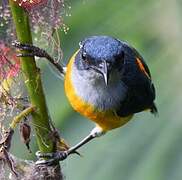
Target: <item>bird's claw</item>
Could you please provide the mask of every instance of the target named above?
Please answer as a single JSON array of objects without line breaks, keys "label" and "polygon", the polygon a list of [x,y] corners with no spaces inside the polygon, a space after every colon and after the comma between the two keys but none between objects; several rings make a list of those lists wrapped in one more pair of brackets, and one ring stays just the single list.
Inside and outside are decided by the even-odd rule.
[{"label": "bird's claw", "polygon": [[18,49],[22,50],[26,50],[30,52],[26,53],[20,53],[16,55],[19,57],[29,57],[34,56],[41,57],[45,57],[49,56],[45,50],[41,49],[40,48],[35,46],[31,44],[23,43],[18,42],[20,41],[14,41],[12,42],[12,46],[13,46]]},{"label": "bird's claw", "polygon": [[22,43],[16,40],[12,42],[12,46],[18,49],[25,50],[33,50],[35,48],[39,48],[37,47],[36,47],[31,44],[26,43]]},{"label": "bird's claw", "polygon": [[53,65],[54,65],[61,74],[63,77],[65,73],[64,67],[63,69],[62,65],[58,64],[57,61],[53,60],[55,59],[53,58],[44,50],[38,47],[31,44],[23,43],[17,42],[19,41],[14,41],[13,43],[12,41],[12,46],[13,46],[18,49],[20,50],[24,50],[27,52],[23,52],[16,55],[19,57],[33,57],[35,56],[41,58],[45,58]]},{"label": "bird's claw", "polygon": [[37,150],[36,155],[38,159],[36,162],[36,165],[41,165],[45,164],[47,165],[51,165],[57,162],[65,160],[68,156],[68,155],[67,151],[59,151],[52,153],[41,153],[39,150],[38,152]]},{"label": "bird's claw", "polygon": [[12,42],[12,46],[14,47],[19,48],[21,44],[19,41],[16,40]]}]

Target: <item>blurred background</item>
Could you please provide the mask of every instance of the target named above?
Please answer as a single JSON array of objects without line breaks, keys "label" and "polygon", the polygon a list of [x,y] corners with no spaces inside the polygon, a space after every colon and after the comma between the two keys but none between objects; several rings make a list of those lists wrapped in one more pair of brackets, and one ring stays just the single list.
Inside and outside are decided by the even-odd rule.
[{"label": "blurred background", "polygon": [[[137,49],[142,54],[150,69],[157,93],[156,102],[159,112],[159,116],[155,117],[148,112],[139,113],[127,124],[121,128],[111,131],[103,137],[94,140],[79,150],[83,157],[73,155],[63,162],[61,162],[63,172],[67,180],[172,180],[182,180],[182,119],[182,81],[181,77],[182,73],[182,0],[136,0],[132,1],[124,0],[91,0],[70,0],[71,9],[69,10],[70,16],[64,16],[65,23],[70,29],[66,35],[63,31],[60,35],[61,44],[64,55],[63,61],[66,64],[71,55],[79,48],[78,43],[86,37],[93,35],[109,35],[120,39],[126,41]],[[74,145],[87,135],[94,126],[94,124],[74,111],[69,104],[65,96],[63,82],[52,73],[47,65],[42,68],[43,82],[50,115],[64,138],[68,141],[70,145]],[[28,157],[28,152],[22,148],[21,150],[14,141],[13,151],[17,156]]]}]

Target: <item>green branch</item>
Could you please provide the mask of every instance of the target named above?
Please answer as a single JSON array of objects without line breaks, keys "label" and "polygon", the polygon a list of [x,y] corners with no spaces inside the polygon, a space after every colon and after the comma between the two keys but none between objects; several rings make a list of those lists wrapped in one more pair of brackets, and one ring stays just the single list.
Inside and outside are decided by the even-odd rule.
[{"label": "green branch", "polygon": [[31,106],[25,109],[16,116],[15,116],[10,124],[10,128],[13,129],[15,129],[18,123],[20,123],[23,118],[27,116],[34,111],[35,111],[35,107],[33,106]]},{"label": "green branch", "polygon": [[[36,137],[38,145],[40,151],[44,153],[51,152],[55,151],[55,145],[53,141],[51,140],[50,136],[51,128],[49,122],[49,118],[46,105],[45,98],[42,86],[39,69],[36,66],[35,59],[32,57],[22,57],[21,60],[21,66],[24,77],[24,79],[28,92],[30,100],[32,105],[36,107],[36,111],[32,112],[33,120],[33,124],[35,129]],[[18,6],[13,0],[8,0],[10,1],[10,5],[13,18],[16,29],[17,38],[21,43],[25,43],[32,44],[32,39],[31,32],[29,24],[29,19],[27,14],[24,10],[24,9]],[[22,51],[25,52],[27,51]]]}]

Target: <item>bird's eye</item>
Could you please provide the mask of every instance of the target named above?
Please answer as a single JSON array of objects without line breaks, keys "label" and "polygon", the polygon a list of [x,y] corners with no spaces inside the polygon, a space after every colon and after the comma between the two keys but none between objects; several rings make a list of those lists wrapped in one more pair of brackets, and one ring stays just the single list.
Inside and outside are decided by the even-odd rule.
[{"label": "bird's eye", "polygon": [[121,69],[124,63],[124,56],[125,56],[124,52],[122,52],[116,56],[115,59],[115,63],[114,63],[117,68],[120,69]]},{"label": "bird's eye", "polygon": [[81,55],[82,59],[84,63],[84,64],[89,65],[90,65],[91,62],[90,61],[88,56],[84,50]]},{"label": "bird's eye", "polygon": [[124,52],[123,51],[119,53],[115,58],[116,61],[121,61],[119,62],[123,61],[124,57]]},{"label": "bird's eye", "polygon": [[86,52],[83,51],[82,54],[82,59],[85,60],[86,60],[87,56]]}]

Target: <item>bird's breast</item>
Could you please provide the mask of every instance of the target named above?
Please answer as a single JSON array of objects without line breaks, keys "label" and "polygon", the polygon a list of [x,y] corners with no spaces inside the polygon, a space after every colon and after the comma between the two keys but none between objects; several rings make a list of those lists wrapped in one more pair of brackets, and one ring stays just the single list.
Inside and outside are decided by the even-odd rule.
[{"label": "bird's breast", "polygon": [[86,78],[81,75],[75,67],[74,64],[75,54],[71,59],[69,63],[68,62],[67,71],[65,77],[65,88],[66,96],[67,96],[70,103],[74,109],[86,117],[92,120],[96,123],[104,130],[108,130],[119,127],[128,122],[130,118],[131,120],[132,115],[127,117],[119,117],[115,112],[115,111],[122,101],[123,98],[124,100],[125,95],[124,91],[127,90],[123,87],[122,83],[118,84],[118,86],[106,86],[105,84],[98,81],[99,82],[92,83],[93,79]]}]

